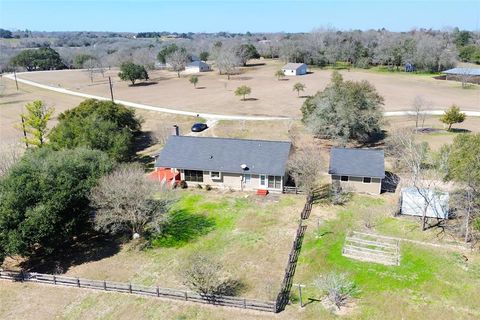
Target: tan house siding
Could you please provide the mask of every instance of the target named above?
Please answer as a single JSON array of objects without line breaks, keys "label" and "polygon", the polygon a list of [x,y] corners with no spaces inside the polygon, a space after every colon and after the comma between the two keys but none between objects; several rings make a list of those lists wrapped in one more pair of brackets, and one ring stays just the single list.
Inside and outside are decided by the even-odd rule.
[{"label": "tan house siding", "polygon": [[[185,180],[185,177],[184,170],[179,170],[181,174],[181,179],[186,181],[189,186],[195,186],[198,184],[203,185],[201,186],[209,185],[215,188],[223,189],[227,189],[242,190],[242,174],[234,173],[226,173],[220,172],[220,179],[213,179],[211,176],[210,171],[203,171],[203,182],[191,181]],[[267,189],[272,192],[282,192],[285,179],[282,177],[281,189],[268,188],[268,176],[265,176],[266,186],[260,186],[260,175],[250,174],[250,182],[244,183],[243,190],[248,191],[254,191],[258,189]]]},{"label": "tan house siding", "polygon": [[351,191],[364,193],[375,194],[381,194],[381,178],[372,178],[370,183],[363,183],[363,177],[348,176],[348,181],[341,181],[341,176],[337,175],[332,175],[332,184],[336,183],[340,183],[341,187]]}]

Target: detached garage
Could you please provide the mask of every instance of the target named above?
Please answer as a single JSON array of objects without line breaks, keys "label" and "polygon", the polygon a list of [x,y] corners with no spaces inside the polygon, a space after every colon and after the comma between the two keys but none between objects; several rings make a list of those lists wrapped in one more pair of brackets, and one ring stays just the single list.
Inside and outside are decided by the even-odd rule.
[{"label": "detached garage", "polygon": [[211,70],[210,67],[207,63],[200,61],[193,61],[186,66],[185,71],[190,73],[194,73],[210,71]]},{"label": "detached garage", "polygon": [[307,72],[307,65],[304,63],[288,63],[282,67],[283,74],[287,76],[292,75],[296,76],[297,75],[305,75]]}]

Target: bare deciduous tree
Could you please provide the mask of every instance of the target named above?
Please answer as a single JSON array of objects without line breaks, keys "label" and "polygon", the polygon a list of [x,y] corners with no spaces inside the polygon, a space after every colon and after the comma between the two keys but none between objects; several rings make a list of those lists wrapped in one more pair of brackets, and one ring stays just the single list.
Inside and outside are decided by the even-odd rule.
[{"label": "bare deciduous tree", "polygon": [[416,142],[415,137],[412,131],[407,129],[400,129],[392,132],[387,142],[387,154],[396,156],[397,166],[403,173],[403,184],[413,187],[423,200],[421,211],[422,209],[421,229],[426,231],[427,223],[427,212],[429,208],[434,209],[433,203],[438,195],[436,192],[440,189],[445,173],[446,162],[448,155],[442,153],[440,157],[434,157],[430,151],[426,143],[420,143]]},{"label": "bare deciduous tree", "polygon": [[136,234],[141,235],[148,229],[154,232],[160,233],[168,209],[173,200],[173,197],[166,187],[157,182],[148,179],[145,175],[143,168],[139,164],[134,163],[130,164],[123,164],[111,173],[100,179],[99,183],[92,191],[90,196],[93,206],[96,210],[95,217],[95,228],[101,230],[112,233],[116,233],[128,230],[135,238]]},{"label": "bare deciduous tree", "polygon": [[188,55],[186,51],[187,50],[182,50],[180,49],[175,51],[166,57],[166,61],[175,72],[177,72],[177,75],[180,79],[180,72],[184,70],[187,64],[188,60]]},{"label": "bare deciduous tree", "polygon": [[312,143],[299,147],[290,158],[287,165],[289,174],[291,175],[295,182],[296,186],[305,191],[307,196],[312,195],[317,185],[319,177],[323,168],[323,164],[319,147],[318,147]]},{"label": "bare deciduous tree", "polygon": [[216,64],[218,68],[220,74],[226,74],[229,81],[231,76],[237,72],[236,68],[241,65],[241,61],[235,53],[233,48],[223,48],[223,46],[216,59]]},{"label": "bare deciduous tree", "polygon": [[421,96],[417,95],[414,99],[412,105],[412,110],[415,121],[415,128],[418,130],[420,123],[422,128],[423,128],[429,107],[429,103]]},{"label": "bare deciduous tree", "polygon": [[183,273],[184,279],[184,284],[201,295],[208,299],[214,299],[214,295],[226,295],[233,296],[237,294],[242,285],[239,281],[233,280],[230,274],[224,270],[224,266],[215,259],[210,256],[200,253],[195,253],[188,259],[186,268],[185,268]]}]

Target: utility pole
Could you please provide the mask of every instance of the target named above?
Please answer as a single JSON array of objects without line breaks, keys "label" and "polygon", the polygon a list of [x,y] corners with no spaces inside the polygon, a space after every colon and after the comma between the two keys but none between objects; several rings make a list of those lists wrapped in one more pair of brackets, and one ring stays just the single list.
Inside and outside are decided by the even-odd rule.
[{"label": "utility pole", "polygon": [[111,82],[111,78],[109,75],[108,79],[109,77],[109,85],[111,96],[111,101],[114,102],[113,89],[112,80]]},{"label": "utility pole", "polygon": [[17,92],[19,89],[17,80],[15,68],[14,71],[14,76],[16,87]]},{"label": "utility pole", "polygon": [[21,116],[21,119],[23,131],[26,147],[28,150],[28,143],[27,136],[25,128],[24,118],[22,114]]}]

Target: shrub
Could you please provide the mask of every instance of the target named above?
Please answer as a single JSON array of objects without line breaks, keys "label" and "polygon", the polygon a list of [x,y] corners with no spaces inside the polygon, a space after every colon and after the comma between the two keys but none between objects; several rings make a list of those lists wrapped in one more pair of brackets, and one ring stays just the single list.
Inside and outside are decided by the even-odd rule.
[{"label": "shrub", "polygon": [[188,187],[188,186],[185,180],[181,180],[180,183],[180,188],[183,189],[187,189]]},{"label": "shrub", "polygon": [[317,279],[314,284],[316,287],[326,293],[328,299],[332,303],[339,309],[346,304],[348,300],[359,292],[359,291],[355,283],[348,278],[347,274],[343,273],[338,273],[332,272]]},{"label": "shrub", "polygon": [[198,184],[196,185],[197,189],[203,189],[202,185]]},{"label": "shrub", "polygon": [[208,184],[205,186],[206,191],[207,190],[208,191],[212,190],[212,186]]}]

